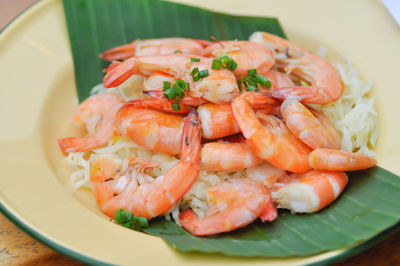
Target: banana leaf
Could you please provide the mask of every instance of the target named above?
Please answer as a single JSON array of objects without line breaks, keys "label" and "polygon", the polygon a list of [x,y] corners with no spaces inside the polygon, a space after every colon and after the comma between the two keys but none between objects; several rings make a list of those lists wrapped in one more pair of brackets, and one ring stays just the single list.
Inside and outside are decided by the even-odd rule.
[{"label": "banana leaf", "polygon": [[[256,222],[242,229],[229,233],[207,237],[194,237],[176,224],[161,218],[152,220],[149,227],[144,230],[148,234],[159,236],[179,250],[184,251],[197,251],[247,257],[257,256],[272,257],[305,256],[350,246],[360,243],[398,225],[400,218],[400,178],[381,168],[376,167],[367,170],[349,173],[349,184],[339,199],[324,210],[313,214],[293,214],[281,210],[278,219],[271,223]],[[235,16],[213,12],[202,9],[174,3],[149,0],[63,0],[75,69],[76,86],[80,102],[88,97],[92,87],[101,82],[104,75],[102,71],[109,64],[97,56],[102,52],[112,47],[130,42],[138,38],[155,38],[176,36],[205,39],[213,36],[218,39],[247,39],[253,31],[266,31],[284,37],[284,33],[276,18],[267,18]]]}]

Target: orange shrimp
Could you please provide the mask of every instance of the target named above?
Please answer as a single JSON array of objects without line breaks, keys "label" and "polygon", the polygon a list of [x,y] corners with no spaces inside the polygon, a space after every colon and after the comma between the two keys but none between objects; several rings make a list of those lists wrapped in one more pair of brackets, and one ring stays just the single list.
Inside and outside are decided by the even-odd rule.
[{"label": "orange shrimp", "polygon": [[[118,86],[132,75],[139,73],[149,75],[156,71],[168,73],[177,79],[182,79],[190,85],[189,95],[199,98],[203,98],[207,100],[218,104],[228,102],[239,93],[236,79],[232,72],[226,69],[214,70],[211,68],[212,64],[212,59],[204,57],[196,56],[201,62],[191,62],[192,56],[181,54],[173,54],[171,55],[164,55],[148,56],[132,57],[116,67],[108,73],[104,78],[104,87],[108,88]],[[194,68],[198,68],[199,71],[207,70],[209,75],[203,78],[194,83],[191,73]]]},{"label": "orange shrimp", "polygon": [[247,71],[250,69],[256,69],[258,73],[263,73],[267,71],[271,68],[274,63],[274,52],[270,49],[262,45],[253,42],[245,41],[220,41],[209,46],[204,50],[203,55],[208,56],[212,56],[216,58],[225,55],[231,56],[234,61],[239,65],[237,67],[234,71],[235,76],[238,77],[243,76],[241,75],[247,76]]},{"label": "orange shrimp", "polygon": [[119,132],[137,144],[148,149],[173,155],[177,155],[181,149],[180,143],[181,143],[182,130],[183,126],[183,117],[179,115],[171,114],[149,109],[146,109],[138,107],[133,104],[126,104],[117,112],[117,127]]},{"label": "orange shrimp", "polygon": [[272,201],[264,187],[248,179],[233,178],[218,184],[208,189],[207,194],[208,202],[212,207],[208,210],[203,218],[199,218],[191,209],[186,209],[181,212],[179,216],[180,221],[183,227],[192,234],[196,236],[200,236],[211,235],[234,230],[245,226],[257,219],[270,201]]},{"label": "orange shrimp", "polygon": [[255,32],[250,38],[250,40],[264,45],[275,50],[276,56],[276,66],[281,70],[289,74],[300,81],[310,84],[310,86],[301,86],[285,87],[272,91],[274,96],[280,98],[286,98],[289,96],[293,96],[303,103],[315,103],[320,104],[327,103],[338,100],[341,96],[343,92],[343,83],[339,74],[335,68],[327,61],[321,57],[308,51],[301,47],[279,37],[275,35],[263,32]]},{"label": "orange shrimp", "polygon": [[309,109],[293,98],[288,98],[281,104],[281,113],[288,128],[291,132],[303,142],[313,149],[320,148],[340,149],[341,145],[341,138],[336,130],[330,122],[328,118],[321,113],[315,110]]},{"label": "orange shrimp", "polygon": [[310,213],[319,211],[334,201],[341,193],[347,184],[348,180],[347,175],[343,172],[332,172],[315,170],[311,170],[306,173],[298,175],[294,174],[290,176],[290,178],[285,180],[285,184],[272,193],[273,200],[278,203],[278,208],[290,209],[295,212],[302,213]]},{"label": "orange shrimp", "polygon": [[201,165],[203,169],[214,171],[230,171],[241,170],[250,167],[254,166],[262,162],[263,160],[257,157],[257,156],[246,141],[238,143],[220,142],[214,142],[208,143],[204,145],[201,151]]},{"label": "orange shrimp", "polygon": [[[116,163],[115,159],[102,156],[91,161],[90,174],[95,195],[101,210],[108,216],[113,217],[118,209],[123,208],[131,212],[136,216],[151,219],[167,212],[176,202],[180,200],[189,189],[197,177],[199,172],[200,152],[200,127],[196,111],[192,110],[185,120],[181,143],[182,148],[181,153],[181,160],[168,170],[165,174],[154,179],[152,182],[139,185],[137,181],[124,174],[126,170]],[[155,162],[131,161],[131,165],[136,166],[141,172],[145,168],[156,166]]]},{"label": "orange shrimp", "polygon": [[[215,139],[235,134],[241,132],[234,118],[232,110],[232,106],[229,104],[218,104],[208,103],[199,106],[198,110],[200,119],[202,125],[203,133],[203,137],[209,139]],[[270,97],[264,94],[258,93],[247,94],[247,100],[252,107],[265,114],[268,114],[271,110],[273,106],[277,105],[277,101],[274,100]]]},{"label": "orange shrimp", "polygon": [[373,158],[366,155],[355,153],[337,150],[327,149],[321,149],[316,149],[309,154],[309,162],[310,166],[314,169],[332,171],[352,171],[370,168],[376,165],[377,161]]},{"label": "orange shrimp", "polygon": [[160,71],[156,71],[147,78],[144,81],[143,86],[144,92],[151,91],[162,91],[163,89],[163,85],[164,81],[167,81],[173,84],[177,81],[176,80],[173,76],[166,73]]},{"label": "orange shrimp", "polygon": [[195,40],[187,38],[162,38],[156,39],[135,40],[131,43],[120,46],[110,49],[100,55],[105,60],[113,61],[111,60],[123,60],[134,56],[157,55],[171,54],[175,53],[192,54],[198,54],[203,51],[204,47],[212,43],[202,40]]},{"label": "orange shrimp", "polygon": [[258,156],[266,160],[275,166],[282,169],[297,173],[302,173],[310,169],[308,162],[308,155],[311,151],[309,147],[308,147],[291,134],[283,122],[274,116],[261,114],[256,115],[247,100],[247,96],[256,92],[246,92],[235,98],[232,103],[233,112],[235,119],[238,124],[240,129],[244,136],[249,142],[255,150]]},{"label": "orange shrimp", "polygon": [[88,151],[89,150],[98,148],[106,145],[109,140],[112,136],[116,125],[115,118],[117,112],[124,102],[123,98],[114,93],[108,92],[91,96],[80,104],[78,108],[75,112],[72,118],[73,122],[79,125],[86,124],[88,131],[88,137],[72,137],[60,139],[58,141],[60,148],[63,153]]}]

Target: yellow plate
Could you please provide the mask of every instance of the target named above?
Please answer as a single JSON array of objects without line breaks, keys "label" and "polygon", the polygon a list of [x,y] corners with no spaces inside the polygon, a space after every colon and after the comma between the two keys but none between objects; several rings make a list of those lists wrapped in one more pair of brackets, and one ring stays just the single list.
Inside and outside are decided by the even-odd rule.
[{"label": "yellow plate", "polygon": [[[91,194],[87,191],[74,192],[68,178],[69,171],[64,164],[56,142],[58,138],[73,134],[67,121],[74,108],[75,94],[72,61],[61,0],[43,0],[30,9],[7,27],[0,35],[0,70],[1,76],[0,99],[0,209],[11,219],[30,234],[51,247],[71,257],[89,263],[176,265],[203,265],[207,263],[214,265],[274,264],[302,264],[331,261],[356,253],[390,233],[393,228],[374,239],[355,247],[327,252],[314,256],[288,259],[240,258],[198,253],[185,253],[176,251],[159,238],[129,230],[111,223],[100,213]],[[399,105],[400,89],[398,82],[400,35],[399,28],[379,0],[293,1],[254,0],[242,1],[221,0],[185,1],[179,2],[192,3],[214,10],[239,14],[278,17],[289,38],[311,49],[324,45],[336,52],[351,59],[363,75],[373,77],[375,81],[374,94],[377,99],[380,123],[380,138],[377,152],[379,165],[400,175],[400,140],[397,136],[400,122],[396,112]]]}]

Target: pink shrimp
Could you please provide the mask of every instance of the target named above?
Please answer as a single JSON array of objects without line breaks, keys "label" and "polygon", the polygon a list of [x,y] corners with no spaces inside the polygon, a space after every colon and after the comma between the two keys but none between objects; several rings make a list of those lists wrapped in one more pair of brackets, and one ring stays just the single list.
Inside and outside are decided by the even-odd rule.
[{"label": "pink shrimp", "polygon": [[330,122],[328,118],[321,113],[315,110],[309,109],[293,98],[288,98],[281,104],[281,112],[284,120],[289,130],[303,142],[313,149],[320,148],[340,149],[341,145],[341,138],[336,130]]},{"label": "pink shrimp", "polygon": [[262,162],[263,160],[257,157],[257,156],[246,141],[238,143],[220,142],[214,142],[208,143],[204,145],[201,151],[201,165],[203,169],[214,171],[230,171],[241,170],[250,167],[254,166]]},{"label": "pink shrimp", "polygon": [[270,49],[262,45],[253,42],[245,41],[220,41],[209,46],[204,50],[203,55],[208,56],[212,56],[218,58],[224,55],[231,56],[234,61],[238,64],[237,68],[234,71],[235,76],[238,77],[243,76],[241,75],[247,76],[247,71],[250,69],[256,69],[258,73],[263,73],[267,71],[271,68],[274,63],[274,52]]},{"label": "pink shrimp", "polygon": [[171,54],[175,53],[192,54],[198,54],[203,51],[204,47],[212,43],[207,41],[201,40],[196,40],[185,38],[162,38],[158,39],[154,39],[136,40],[131,43],[120,46],[110,49],[100,55],[105,60],[113,61],[111,60],[123,60],[134,56],[157,55]]},{"label": "pink shrimp", "polygon": [[294,78],[298,79],[299,83],[303,81],[311,86],[301,86],[285,87],[273,91],[273,96],[280,98],[286,98],[289,96],[293,96],[303,103],[316,103],[320,104],[327,103],[338,100],[341,96],[343,92],[343,83],[339,74],[335,68],[327,61],[319,56],[310,52],[303,48],[272,34],[261,32],[255,32],[250,38],[250,40],[274,49],[276,53],[276,63],[277,68],[289,74]]},{"label": "pink shrimp", "polygon": [[232,108],[235,119],[238,124],[240,129],[244,136],[249,142],[255,150],[258,156],[266,160],[275,166],[282,169],[297,173],[302,173],[310,169],[308,162],[308,155],[311,151],[309,147],[308,147],[291,134],[283,122],[274,116],[261,114],[256,115],[247,100],[247,96],[255,92],[246,92],[235,98],[232,103]]},{"label": "pink shrimp", "polygon": [[112,136],[115,128],[115,117],[118,110],[124,103],[124,99],[115,93],[107,92],[100,94],[91,96],[80,104],[78,108],[75,112],[72,118],[73,122],[79,125],[87,124],[88,130],[88,137],[72,137],[60,139],[58,141],[60,148],[63,153],[76,152],[81,152],[86,151],[104,146]]},{"label": "pink shrimp", "polygon": [[[132,57],[116,67],[104,77],[104,87],[108,88],[118,86],[132,75],[139,73],[150,75],[155,71],[159,71],[167,73],[178,79],[182,79],[188,83],[190,88],[189,95],[199,98],[203,98],[207,100],[218,104],[228,102],[238,94],[238,87],[235,77],[232,72],[226,69],[214,70],[211,68],[212,64],[212,59],[204,57],[196,56],[201,62],[191,62],[192,56],[181,54],[174,54],[170,55],[144,56],[136,57]],[[194,83],[191,73],[196,67],[200,71],[207,70],[209,75],[203,78]]]},{"label": "pink shrimp", "polygon": [[208,202],[212,207],[208,210],[203,218],[199,218],[191,209],[185,209],[180,213],[179,218],[182,226],[192,234],[196,236],[200,236],[211,235],[234,230],[245,226],[257,219],[271,200],[271,199],[264,187],[248,179],[229,179],[208,189]]},{"label": "pink shrimp", "polygon": [[[131,212],[136,216],[151,219],[163,214],[171,208],[176,202],[180,200],[189,189],[197,177],[199,172],[200,150],[200,127],[196,111],[192,110],[186,118],[181,141],[182,143],[181,160],[171,168],[163,175],[155,178],[152,182],[138,185],[137,181],[126,176],[120,164],[116,163],[116,158],[108,158],[101,155],[92,161],[90,174],[96,198],[101,209],[107,216],[113,217],[118,209],[123,208]],[[142,169],[156,166],[155,162],[143,162],[131,161],[131,166],[138,164],[137,168]]]},{"label": "pink shrimp", "polygon": [[304,213],[310,213],[319,211],[334,201],[341,193],[347,184],[348,180],[347,175],[343,172],[332,172],[315,170],[311,170],[303,174],[294,174],[287,178],[282,186],[277,186],[278,188],[272,194],[274,201],[278,203],[279,208],[289,209],[295,212]]},{"label": "pink shrimp", "polygon": [[126,104],[117,112],[117,126],[119,133],[141,146],[156,151],[174,155],[178,154],[181,149],[180,142],[182,134],[183,122],[183,117],[179,115],[171,114],[149,109],[146,109],[138,107],[133,104]]},{"label": "pink shrimp", "polygon": [[376,165],[377,161],[373,158],[366,155],[355,153],[337,150],[327,149],[321,149],[316,149],[309,154],[309,162],[310,166],[314,169],[332,171],[352,171],[370,168]]}]

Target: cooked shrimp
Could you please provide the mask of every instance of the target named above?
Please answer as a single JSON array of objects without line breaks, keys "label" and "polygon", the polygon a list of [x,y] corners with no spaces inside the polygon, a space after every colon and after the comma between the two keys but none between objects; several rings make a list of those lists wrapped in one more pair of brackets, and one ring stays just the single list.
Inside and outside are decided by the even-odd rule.
[{"label": "cooked shrimp", "polygon": [[257,165],[246,169],[246,176],[256,182],[261,183],[267,188],[272,188],[273,184],[275,184],[278,180],[283,178],[287,176],[286,172],[283,170],[278,168],[267,162],[263,162],[265,163],[259,164]]},{"label": "cooked shrimp", "polygon": [[126,105],[130,105],[144,108],[148,108],[165,112],[177,114],[185,114],[189,113],[190,109],[185,105],[178,103],[179,105],[179,109],[174,109],[172,105],[172,102],[165,99],[161,99],[153,98],[152,99],[148,99],[142,100],[138,99],[127,102]]},{"label": "cooked shrimp", "polygon": [[310,213],[319,211],[334,201],[341,193],[347,184],[348,180],[347,175],[343,172],[333,172],[314,170],[312,170],[306,173],[298,175],[295,174],[290,177],[282,187],[272,194],[274,201],[278,203],[278,208],[288,209],[300,213]]},{"label": "cooked shrimp", "polygon": [[[232,110],[232,106],[229,104],[218,104],[208,103],[202,105],[198,107],[199,117],[202,125],[203,133],[203,137],[209,139],[214,139],[223,137],[241,132],[234,118]],[[264,114],[268,114],[271,110],[273,106],[278,103],[272,99],[268,96],[264,94],[258,93],[251,93],[253,94],[248,94],[247,99],[251,106]]]},{"label": "cooked shrimp", "polygon": [[[171,208],[189,189],[197,177],[199,172],[200,150],[200,127],[196,111],[192,110],[186,118],[181,141],[182,150],[181,153],[181,160],[168,170],[165,174],[154,179],[152,182],[138,185],[137,181],[126,176],[121,166],[115,163],[115,159],[100,156],[91,162],[91,179],[96,197],[102,211],[108,216],[113,217],[118,209],[123,208],[131,212],[136,216],[151,219],[163,214]],[[141,169],[155,166],[154,162],[147,162],[142,167],[140,162],[137,168]],[[137,164],[137,162],[131,162],[131,166]]]},{"label": "cooked shrimp", "polygon": [[171,84],[175,83],[176,79],[173,76],[166,73],[160,71],[156,71],[147,78],[144,81],[143,86],[144,92],[149,91],[162,91],[164,84],[163,86],[164,81],[167,81],[171,83]]},{"label": "cooked shrimp", "polygon": [[136,40],[131,43],[120,46],[110,49],[103,53],[101,55],[103,59],[111,61],[114,60],[123,60],[135,56],[158,55],[171,54],[175,53],[192,54],[198,54],[203,51],[204,47],[212,43],[202,40],[195,40],[187,38],[162,38],[158,39],[154,39]]},{"label": "cooked shrimp", "polygon": [[320,104],[327,103],[338,100],[341,96],[343,92],[343,83],[339,74],[335,68],[327,61],[321,57],[308,51],[305,49],[275,35],[263,32],[255,32],[250,36],[250,40],[264,45],[275,50],[276,56],[277,68],[289,74],[310,85],[311,86],[302,86],[286,87],[273,91],[273,95],[280,98],[285,98],[289,96],[297,97],[298,100],[305,103],[316,103]]},{"label": "cooked shrimp", "polygon": [[125,136],[135,143],[141,146],[154,151],[175,155],[179,154],[181,148],[180,144],[181,140],[183,124],[183,117],[179,115],[171,114],[166,113],[154,110],[141,108],[130,104],[126,104],[117,112],[117,127],[119,132],[124,136]]},{"label": "cooked shrimp", "polygon": [[330,122],[328,118],[321,113],[315,110],[309,109],[295,99],[290,97],[281,104],[281,113],[288,128],[293,134],[312,149],[321,148],[340,149],[341,145],[341,138],[336,130]]},{"label": "cooked shrimp", "polygon": [[79,125],[86,124],[88,131],[88,137],[72,137],[60,139],[58,141],[60,148],[63,153],[76,152],[81,152],[86,151],[104,146],[112,136],[115,128],[115,117],[118,110],[124,103],[124,99],[115,93],[108,92],[91,96],[81,103],[75,112],[72,118],[73,122]]},{"label": "cooked shrimp", "polygon": [[376,165],[377,161],[373,158],[366,155],[355,153],[337,150],[327,149],[316,149],[310,153],[309,158],[309,162],[310,166],[314,169],[332,171],[352,171],[370,168]]},{"label": "cooked shrimp", "polygon": [[233,114],[244,136],[249,142],[255,150],[258,156],[266,160],[275,166],[282,169],[297,173],[301,173],[306,171],[310,168],[308,164],[308,155],[311,151],[309,147],[308,147],[291,134],[283,122],[274,116],[261,114],[256,115],[247,100],[248,95],[255,92],[246,92],[235,98],[232,103]]},{"label": "cooked shrimp", "polygon": [[[238,88],[236,79],[232,72],[226,69],[214,70],[211,68],[212,64],[212,59],[204,57],[196,56],[201,62],[191,62],[191,56],[182,54],[174,54],[170,55],[145,56],[137,57],[132,57],[116,67],[104,77],[104,87],[108,88],[118,86],[132,75],[138,73],[149,75],[156,71],[161,71],[169,74],[177,79],[180,78],[189,83],[190,87],[189,95],[199,98],[203,98],[207,100],[218,104],[228,102],[238,94]],[[208,70],[209,75],[194,83],[191,72],[196,67],[201,71]]]},{"label": "cooked shrimp", "polygon": [[229,179],[208,189],[207,194],[209,203],[212,207],[208,210],[203,218],[199,218],[191,209],[185,209],[180,213],[179,218],[182,226],[192,234],[196,236],[202,236],[231,231],[245,226],[258,218],[271,199],[264,187],[248,179]]},{"label": "cooked shrimp", "polygon": [[[271,86],[270,90],[275,90],[280,88],[293,87],[294,87],[294,83],[293,82],[288,75],[274,70],[272,68],[265,73],[261,73],[263,76],[271,81]],[[260,89],[263,89],[263,87],[259,86]]]},{"label": "cooked shrimp", "polygon": [[258,73],[263,73],[267,71],[271,68],[274,63],[274,51],[262,45],[253,42],[245,41],[222,41],[213,44],[209,46],[204,50],[203,55],[208,56],[212,56],[218,58],[224,55],[231,56],[234,61],[238,64],[237,68],[234,71],[235,76],[238,77],[243,76],[241,75],[247,76],[247,71],[250,69],[256,69]]},{"label": "cooked shrimp", "polygon": [[214,171],[230,171],[241,170],[250,167],[254,166],[264,161],[258,157],[246,141],[238,143],[220,142],[214,142],[208,143],[204,145],[201,151],[201,165],[203,169]]}]

